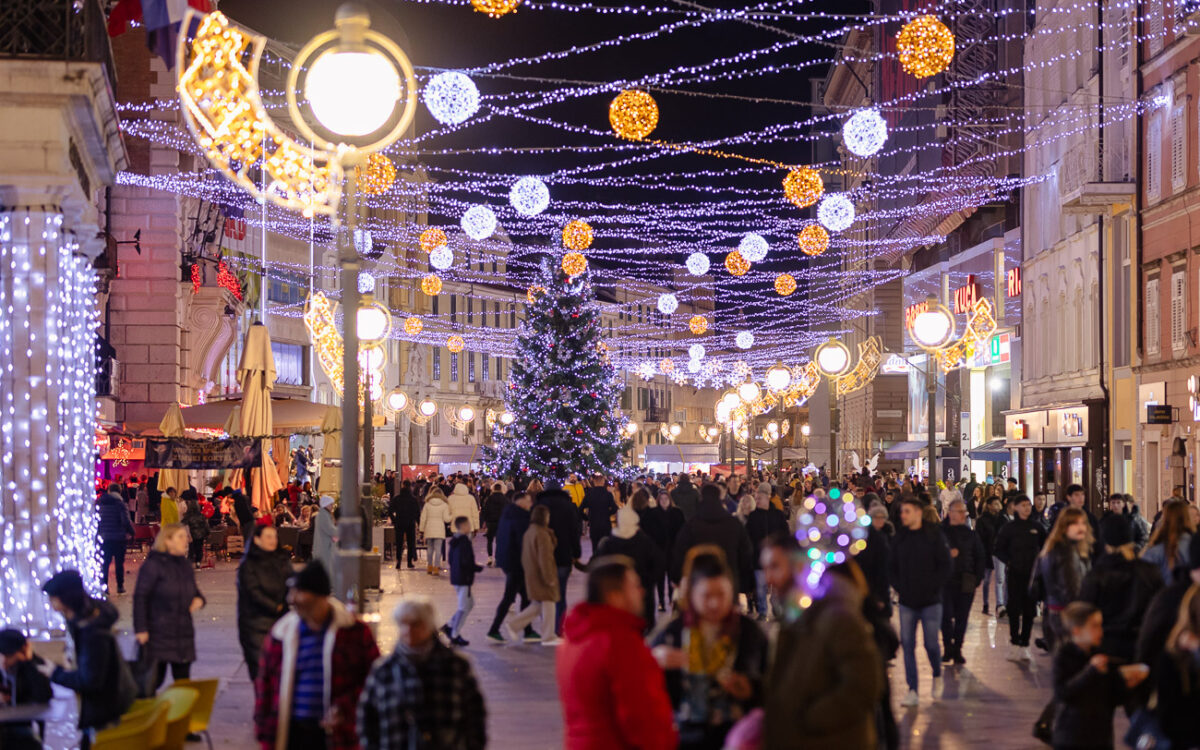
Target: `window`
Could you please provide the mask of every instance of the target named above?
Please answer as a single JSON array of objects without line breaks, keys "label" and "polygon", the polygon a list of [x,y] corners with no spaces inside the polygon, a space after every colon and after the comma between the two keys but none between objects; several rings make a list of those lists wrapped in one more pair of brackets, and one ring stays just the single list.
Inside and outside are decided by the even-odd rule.
[{"label": "window", "polygon": [[473,316],[473,299],[469,297],[466,299],[466,303],[467,319],[468,325],[473,325],[474,321]]},{"label": "window", "polygon": [[490,376],[489,372],[490,368],[490,356],[485,353],[481,355],[482,359],[482,380],[486,382],[486,381],[490,380]]},{"label": "window", "polygon": [[476,358],[474,353],[469,353],[466,355],[468,366],[468,382],[472,383],[476,382]]},{"label": "window", "polygon": [[1162,0],[1149,0],[1145,3],[1146,13],[1145,26],[1146,39],[1150,56],[1156,55],[1162,51],[1164,42],[1164,10]]},{"label": "window", "polygon": [[299,304],[304,302],[307,296],[308,288],[307,280],[295,274],[282,273],[272,275],[268,280],[267,292],[269,301],[285,304]]},{"label": "window", "polygon": [[1147,198],[1152,201],[1158,199],[1161,194],[1162,160],[1161,152],[1162,148],[1162,127],[1161,118],[1157,116],[1152,116],[1150,124],[1147,130],[1146,157],[1147,183]]},{"label": "window", "polygon": [[1186,187],[1187,178],[1186,167],[1186,141],[1187,127],[1186,108],[1183,104],[1174,109],[1171,116],[1171,174],[1172,192],[1178,192]]},{"label": "window", "polygon": [[516,314],[515,303],[509,312],[509,328],[514,330],[517,326],[516,319]]},{"label": "window", "polygon": [[1186,324],[1186,271],[1180,268],[1171,275],[1170,319],[1171,343],[1173,351],[1178,352],[1186,348],[1185,334]]},{"label": "window", "polygon": [[1145,290],[1146,320],[1145,343],[1145,350],[1148,355],[1158,355],[1160,351],[1160,311],[1159,278],[1147,280]]},{"label": "window", "polygon": [[440,347],[432,347],[433,377],[434,380],[440,380],[441,376],[441,372]]},{"label": "window", "polygon": [[432,314],[435,316],[439,314],[439,298],[435,295],[432,300]]},{"label": "window", "polygon": [[457,295],[450,295],[450,314],[451,318],[456,317],[457,311]]},{"label": "window", "polygon": [[458,353],[450,352],[450,382],[458,382]]},{"label": "window", "polygon": [[277,383],[286,385],[301,386],[306,385],[308,369],[307,362],[307,347],[301,345],[289,344],[276,341],[272,341],[271,346],[276,368]]},{"label": "window", "polygon": [[501,320],[500,303],[497,301],[493,303],[494,307],[494,328],[500,328],[501,324]]}]

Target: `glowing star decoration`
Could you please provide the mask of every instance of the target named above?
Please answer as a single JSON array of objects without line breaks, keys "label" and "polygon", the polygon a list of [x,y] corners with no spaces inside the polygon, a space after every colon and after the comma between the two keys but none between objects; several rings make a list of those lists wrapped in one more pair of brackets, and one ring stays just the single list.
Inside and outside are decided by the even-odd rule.
[{"label": "glowing star decoration", "polygon": [[788,296],[796,291],[797,285],[795,278],[790,274],[782,273],[776,276],[774,283],[775,291],[781,296]]},{"label": "glowing star decoration", "polygon": [[657,308],[663,315],[669,315],[673,313],[678,309],[679,303],[677,298],[674,294],[668,293],[664,293],[659,296],[657,300]]},{"label": "glowing star decoration", "polygon": [[747,233],[741,240],[739,244],[738,251],[745,259],[753,263],[759,262],[765,259],[769,249],[769,245],[766,239],[756,233]]},{"label": "glowing star decoration", "polygon": [[939,19],[931,15],[924,15],[914,19],[903,26],[897,37],[897,47],[901,64],[905,71],[919,78],[926,78],[946,70],[952,60],[955,50],[955,41],[953,33]]},{"label": "glowing star decoration", "polygon": [[357,289],[360,294],[374,294],[376,286],[376,281],[373,275],[366,271],[360,271],[357,278]]},{"label": "glowing star decoration", "polygon": [[431,252],[429,256],[429,262],[435,269],[442,270],[446,270],[452,266],[454,258],[453,253],[447,245],[442,245]]},{"label": "glowing star decoration", "polygon": [[801,167],[788,173],[783,182],[784,193],[786,198],[797,207],[804,208],[814,205],[821,197],[824,191],[823,180],[817,171],[808,167]]},{"label": "glowing star decoration", "polygon": [[549,190],[543,181],[536,177],[522,177],[512,187],[509,194],[510,205],[522,216],[530,217],[540,214],[548,208],[550,201]]},{"label": "glowing star decoration", "polygon": [[797,235],[798,243],[802,252],[810,256],[816,256],[825,252],[829,245],[830,239],[827,230],[819,224],[812,223],[805,226]]},{"label": "glowing star decoration", "polygon": [[589,248],[593,241],[594,236],[593,231],[589,224],[583,220],[577,219],[569,222],[564,228],[562,234],[563,245],[570,250],[581,252]]},{"label": "glowing star decoration", "polygon": [[654,363],[647,361],[640,364],[637,369],[637,374],[644,380],[650,380],[654,378],[656,373]]},{"label": "glowing star decoration", "polygon": [[850,152],[860,157],[869,157],[877,153],[883,146],[887,138],[887,124],[877,109],[871,108],[858,111],[842,126],[843,143]]},{"label": "glowing star decoration", "polygon": [[637,90],[625,90],[612,100],[609,110],[609,119],[612,129],[619,137],[630,140],[643,140],[656,128],[659,114],[657,104],[650,94]]},{"label": "glowing star decoration", "polygon": [[414,337],[420,334],[423,329],[423,321],[418,317],[414,316],[410,316],[405,319],[403,327],[405,333],[410,336]]},{"label": "glowing star decoration", "polygon": [[434,227],[424,230],[420,236],[420,243],[421,249],[427,253],[430,253],[437,248],[448,244],[448,237],[442,229]]},{"label": "glowing star decoration", "polygon": [[704,358],[706,354],[706,350],[703,344],[696,343],[689,346],[688,352],[691,359],[699,360]]},{"label": "glowing star decoration", "polygon": [[584,273],[587,269],[588,264],[586,257],[581,253],[575,252],[571,252],[564,255],[561,264],[563,271],[572,277]]},{"label": "glowing star decoration", "polygon": [[515,12],[520,4],[521,0],[470,0],[475,11],[483,13],[493,18],[498,18],[511,12]]},{"label": "glowing star decoration", "polygon": [[752,333],[743,330],[736,335],[735,340],[737,347],[744,350],[752,347],[755,339]]},{"label": "glowing star decoration", "polygon": [[703,315],[694,315],[689,321],[689,330],[695,335],[702,335],[706,333],[708,329],[708,321]]},{"label": "glowing star decoration", "polygon": [[685,264],[689,273],[694,276],[702,276],[708,273],[710,266],[710,260],[706,254],[699,252],[693,252],[688,257]]},{"label": "glowing star decoration", "polygon": [[539,296],[543,294],[547,291],[545,287],[537,284],[530,286],[527,290],[527,300],[529,304],[534,304]]},{"label": "glowing star decoration", "polygon": [[727,255],[725,261],[725,267],[730,274],[734,276],[743,276],[750,270],[751,264],[738,250],[734,250]]},{"label": "glowing star decoration", "polygon": [[828,230],[834,232],[840,232],[849,228],[855,220],[855,210],[853,202],[843,193],[828,194],[818,206],[817,215],[818,221]]},{"label": "glowing star decoration", "polygon": [[373,249],[374,245],[372,233],[369,230],[361,228],[355,228],[353,236],[355,248],[358,253],[364,255],[371,253]]},{"label": "glowing star decoration", "polygon": [[429,274],[422,278],[421,287],[423,293],[429,296],[435,296],[439,294],[442,288],[442,281],[436,274]]},{"label": "glowing star decoration", "polygon": [[434,76],[424,88],[423,99],[427,108],[432,116],[444,125],[456,125],[466,121],[478,111],[480,102],[479,92],[473,81],[462,72],[448,71]]},{"label": "glowing star decoration", "polygon": [[806,563],[797,576],[798,588],[794,599],[788,603],[790,608],[804,610],[824,594],[828,585],[825,574],[829,567],[843,563],[866,548],[867,529],[872,521],[865,510],[856,506],[851,497],[845,499],[835,487],[826,498],[807,497],[797,510],[797,523],[795,535],[801,549],[802,558]]},{"label": "glowing star decoration", "polygon": [[494,232],[497,225],[497,220],[495,214],[490,208],[480,205],[475,205],[468,209],[464,214],[460,222],[461,228],[471,239],[482,240],[491,236]]},{"label": "glowing star decoration", "polygon": [[355,168],[355,174],[360,192],[370,195],[379,195],[389,190],[395,179],[397,172],[394,164],[385,156],[376,152],[372,152],[367,157],[366,170],[361,166]]},{"label": "glowing star decoration", "polygon": [[462,336],[456,334],[449,336],[446,340],[446,345],[448,350],[453,353],[460,353],[465,347],[465,342]]}]

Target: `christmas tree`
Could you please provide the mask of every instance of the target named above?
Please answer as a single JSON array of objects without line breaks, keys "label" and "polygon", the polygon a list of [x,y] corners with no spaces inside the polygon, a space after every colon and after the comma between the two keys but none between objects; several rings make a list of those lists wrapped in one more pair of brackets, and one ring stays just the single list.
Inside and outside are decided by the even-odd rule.
[{"label": "christmas tree", "polygon": [[537,281],[529,293],[531,301],[517,339],[506,405],[515,418],[508,427],[497,423],[494,432],[494,447],[485,449],[484,463],[494,473],[510,475],[524,474],[543,479],[565,479],[570,473],[621,476],[625,473],[624,454],[631,448],[622,431],[627,421],[618,408],[622,385],[601,338],[600,311],[586,272],[572,277],[553,262],[542,262]]}]

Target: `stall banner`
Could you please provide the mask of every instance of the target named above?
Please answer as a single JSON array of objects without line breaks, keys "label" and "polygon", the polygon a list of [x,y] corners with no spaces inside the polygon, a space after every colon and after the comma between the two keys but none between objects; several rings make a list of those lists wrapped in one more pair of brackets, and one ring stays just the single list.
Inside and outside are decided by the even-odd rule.
[{"label": "stall banner", "polygon": [[145,463],[146,468],[171,469],[247,469],[261,466],[261,439],[245,437],[234,437],[229,439],[215,440],[180,438],[146,438]]},{"label": "stall banner", "polygon": [[405,464],[401,466],[401,480],[416,480],[418,476],[430,477],[438,472],[438,464]]}]

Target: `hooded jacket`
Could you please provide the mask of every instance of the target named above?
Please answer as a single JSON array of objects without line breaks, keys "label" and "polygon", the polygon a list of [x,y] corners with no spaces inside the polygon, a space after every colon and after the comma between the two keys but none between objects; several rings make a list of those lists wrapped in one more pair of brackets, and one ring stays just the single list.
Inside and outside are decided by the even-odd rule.
[{"label": "hooded jacket", "polygon": [[627,612],[602,604],[583,603],[572,609],[564,619],[565,643],[558,649],[556,671],[564,719],[564,749],[569,750],[674,750],[678,739],[673,724],[673,715],[663,673],[642,639],[644,620]]},{"label": "hooded jacket", "polygon": [[144,647],[150,659],[166,662],[193,662],[196,658],[194,625],[190,606],[194,598],[205,599],[197,586],[192,561],[186,556],[152,550],[139,570],[134,595],[133,619],[135,633],[148,632],[149,640]]},{"label": "hooded jacket", "polygon": [[686,520],[690,521],[697,513],[700,500],[700,495],[695,486],[691,483],[690,478],[686,473],[680,476],[678,484],[670,493],[673,505],[681,510]]},{"label": "hooded jacket", "polygon": [[251,542],[237,569],[236,585],[237,593],[237,618],[239,638],[261,644],[272,626],[287,610],[287,582],[293,573],[289,555],[280,549],[270,552]]},{"label": "hooded jacket", "polygon": [[137,686],[112,632],[112,627],[119,617],[116,607],[106,601],[87,599],[86,612],[69,620],[66,624],[74,646],[76,669],[70,670],[56,666],[50,680],[78,693],[80,702],[78,724],[81,729],[100,728],[116,721],[132,704],[137,694]]},{"label": "hooded jacket", "polygon": [[1036,565],[1037,559],[1046,540],[1046,532],[1040,523],[1036,522],[1032,516],[1028,519],[1015,518],[1003,524],[997,533],[993,550],[994,556],[1020,577],[1027,579]]},{"label": "hooded jacket", "polygon": [[617,512],[618,525],[611,535],[601,540],[596,551],[597,556],[624,555],[632,559],[648,601],[653,602],[654,583],[661,579],[663,568],[663,555],[647,533],[639,528],[639,518],[637,512],[627,506]]},{"label": "hooded jacket", "polygon": [[448,544],[448,559],[450,574],[450,581],[453,586],[472,586],[477,572],[483,571],[475,562],[474,550],[470,536],[456,533]]},{"label": "hooded jacket", "polygon": [[98,534],[101,540],[108,542],[123,542],[128,538],[133,536],[134,531],[125,501],[117,495],[110,492],[103,495],[100,499],[97,507],[98,515]]},{"label": "hooded jacket", "polygon": [[611,516],[617,513],[618,508],[612,496],[607,487],[599,486],[590,486],[583,491],[582,510],[584,516],[588,521],[590,538],[595,539],[609,535],[612,530]]},{"label": "hooded jacket", "polygon": [[686,554],[692,547],[702,544],[715,544],[722,549],[741,592],[753,591],[753,548],[748,534],[743,524],[734,517],[726,513],[719,500],[711,497],[700,501],[694,518],[688,521],[680,531],[673,546],[670,576],[672,581],[679,583]]},{"label": "hooded jacket", "polygon": [[487,498],[484,503],[481,515],[482,524],[487,527],[487,530],[494,536],[498,533],[501,519],[509,503],[508,498],[501,492],[492,492]]},{"label": "hooded jacket", "polygon": [[1134,661],[1139,629],[1155,594],[1164,587],[1164,582],[1156,566],[1143,560],[1129,557],[1119,551],[1101,555],[1084,578],[1078,599],[1094,604],[1101,610],[1103,619],[1103,640],[1100,647],[1100,652]]},{"label": "hooded jacket", "polygon": [[582,551],[580,539],[582,531],[578,508],[572,503],[568,494],[560,489],[548,488],[537,495],[535,504],[548,506],[551,514],[549,526],[554,532],[557,542],[554,556],[557,567],[568,567],[581,557]]},{"label": "hooded jacket", "polygon": [[496,564],[508,575],[523,575],[522,559],[522,547],[524,535],[530,524],[531,512],[514,503],[510,503],[505,507],[500,519],[496,540],[495,555]]},{"label": "hooded jacket", "polygon": [[449,508],[450,522],[459,517],[467,517],[470,522],[470,531],[474,532],[479,529],[479,506],[464,484],[458,483],[454,487],[447,501]]},{"label": "hooded jacket", "polygon": [[421,512],[417,530],[423,533],[426,539],[444,539],[446,535],[446,525],[452,522],[449,506],[440,490],[434,489],[427,494],[425,504]]}]

